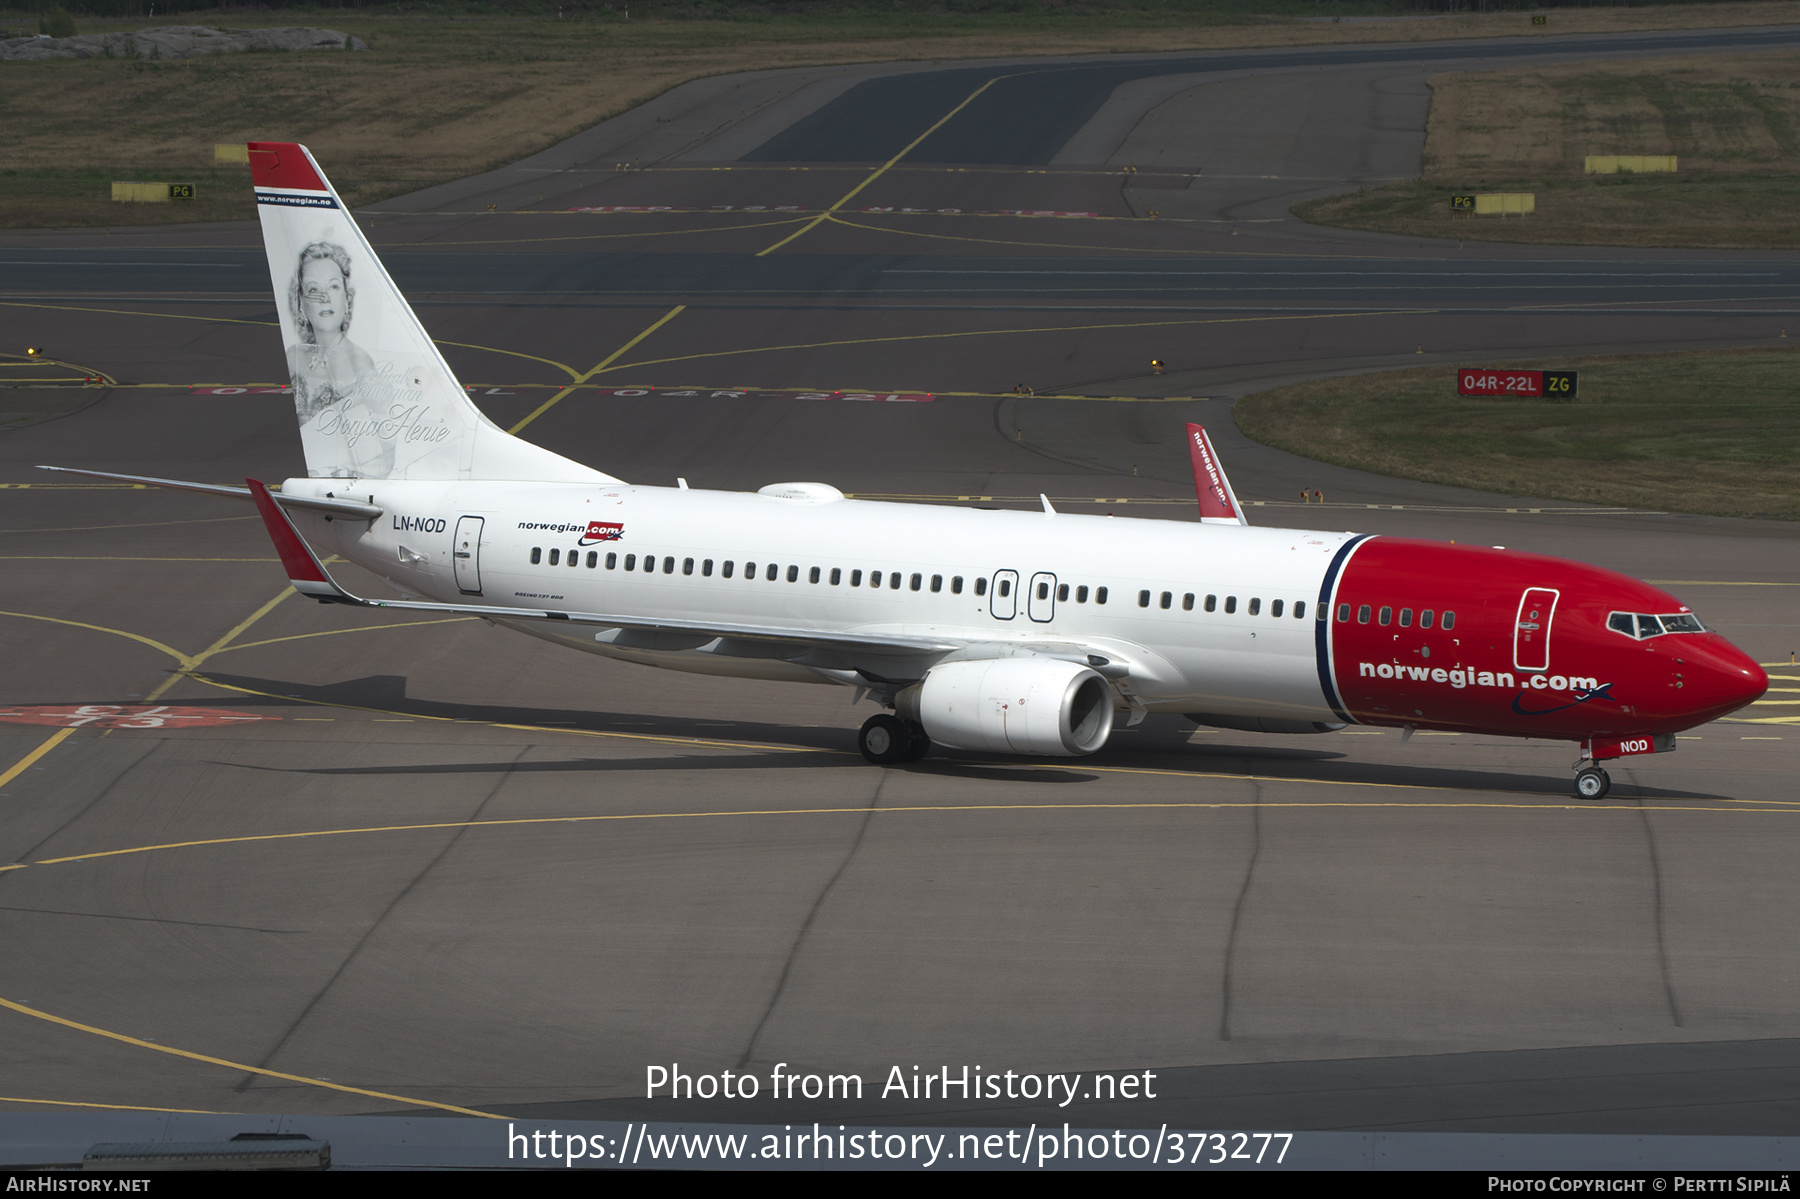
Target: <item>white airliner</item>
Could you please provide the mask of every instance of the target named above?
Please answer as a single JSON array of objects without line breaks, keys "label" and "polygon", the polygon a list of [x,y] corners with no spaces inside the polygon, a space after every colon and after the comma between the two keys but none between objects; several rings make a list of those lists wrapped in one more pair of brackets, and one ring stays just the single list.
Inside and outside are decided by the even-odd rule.
[{"label": "white airliner", "polygon": [[[1240,731],[1327,732],[1353,722],[1571,739],[1583,743],[1577,793],[1599,799],[1610,785],[1599,760],[1674,748],[1673,733],[1746,705],[1767,688],[1764,672],[1666,593],[1623,576],[1561,559],[1403,539],[1249,527],[1202,430],[1189,426],[1203,519],[1199,523],[1056,513],[985,510],[854,501],[823,482],[776,483],[752,494],[633,485],[505,433],[474,406],[304,146],[255,142],[248,147],[309,477],[240,487],[105,475],[255,500],[296,589],[327,603],[472,614],[594,654],[696,673],[856,686],[884,707],[860,731],[861,752],[881,765],[922,757],[932,744],[991,753],[1070,756],[1099,750],[1116,724],[1161,711]],[[372,570],[407,599],[364,600],[332,581],[312,546]]]}]

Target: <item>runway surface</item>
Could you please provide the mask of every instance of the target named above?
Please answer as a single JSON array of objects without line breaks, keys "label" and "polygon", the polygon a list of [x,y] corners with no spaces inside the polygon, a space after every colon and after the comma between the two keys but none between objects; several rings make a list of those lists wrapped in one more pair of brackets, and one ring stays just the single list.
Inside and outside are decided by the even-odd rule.
[{"label": "runway surface", "polygon": [[[1569,352],[1773,344],[1800,312],[1797,257],[1417,242],[1309,228],[1283,215],[1294,198],[1418,172],[1426,77],[1444,69],[1790,45],[1788,29],[1083,61],[819,69],[700,81],[512,167],[377,206],[363,223],[477,401],[502,426],[631,481],[733,488],[818,478],[861,496],[1060,507],[1190,520],[1183,421],[1206,422],[1256,523],[1452,538],[1576,557],[1660,582],[1769,667],[1775,691],[1736,718],[1691,731],[1674,754],[1619,765],[1607,803],[1570,800],[1568,744],[1366,730],[1288,739],[1146,721],[1088,760],[1030,761],[943,752],[909,768],[867,766],[853,732],[873,710],[839,689],[700,679],[574,656],[472,620],[417,620],[310,605],[289,592],[254,515],[228,501],[46,476],[36,462],[224,482],[303,472],[259,237],[251,225],[0,237],[0,498],[0,939],[0,1105],[332,1114],[456,1109],[521,1117],[1232,1127],[1793,1135],[1800,1112],[1800,804],[1794,801],[1800,528],[1460,491],[1329,468],[1246,442],[1228,420],[1235,397],[1293,378]],[[644,1101],[646,1066],[802,1070],[886,1077],[889,1066],[1158,1073],[1158,1098],[1111,1103]]]}]

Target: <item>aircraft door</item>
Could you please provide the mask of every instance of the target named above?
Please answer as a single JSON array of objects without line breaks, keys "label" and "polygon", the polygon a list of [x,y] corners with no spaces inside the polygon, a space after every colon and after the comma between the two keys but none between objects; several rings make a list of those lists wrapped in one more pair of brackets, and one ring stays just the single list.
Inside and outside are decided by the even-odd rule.
[{"label": "aircraft door", "polygon": [[1027,610],[1029,618],[1035,622],[1044,623],[1053,620],[1055,609],[1057,580],[1055,574],[1040,572],[1032,576],[1027,601]]},{"label": "aircraft door", "polygon": [[990,611],[993,617],[1000,620],[1012,620],[1017,614],[1017,598],[1018,572],[1013,570],[1002,570],[995,573],[992,580],[990,595]]},{"label": "aircraft door", "polygon": [[1543,671],[1549,668],[1549,649],[1552,619],[1559,592],[1552,589],[1532,588],[1525,591],[1521,599],[1515,626],[1514,651],[1514,666],[1521,671]]},{"label": "aircraft door", "polygon": [[458,519],[453,547],[453,564],[454,576],[460,591],[465,594],[480,595],[481,591],[478,554],[485,518],[470,516],[465,516]]}]

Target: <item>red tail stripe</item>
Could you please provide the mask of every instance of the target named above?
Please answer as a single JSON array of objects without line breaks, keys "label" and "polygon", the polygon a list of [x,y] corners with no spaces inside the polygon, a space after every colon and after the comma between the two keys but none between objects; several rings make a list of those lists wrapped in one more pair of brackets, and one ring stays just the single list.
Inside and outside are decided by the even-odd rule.
[{"label": "red tail stripe", "polygon": [[311,163],[302,146],[291,143],[250,142],[247,147],[252,170],[253,186],[260,188],[274,188],[323,192],[328,190],[324,182]]}]

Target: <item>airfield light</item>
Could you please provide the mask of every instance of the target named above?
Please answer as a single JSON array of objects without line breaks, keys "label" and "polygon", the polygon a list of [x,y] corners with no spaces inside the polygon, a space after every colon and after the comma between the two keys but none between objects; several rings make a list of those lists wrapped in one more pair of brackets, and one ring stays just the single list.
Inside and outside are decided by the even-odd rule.
[{"label": "airfield light", "polygon": [[29,357],[39,357],[43,355],[44,350],[40,347],[27,347],[26,354]]}]

